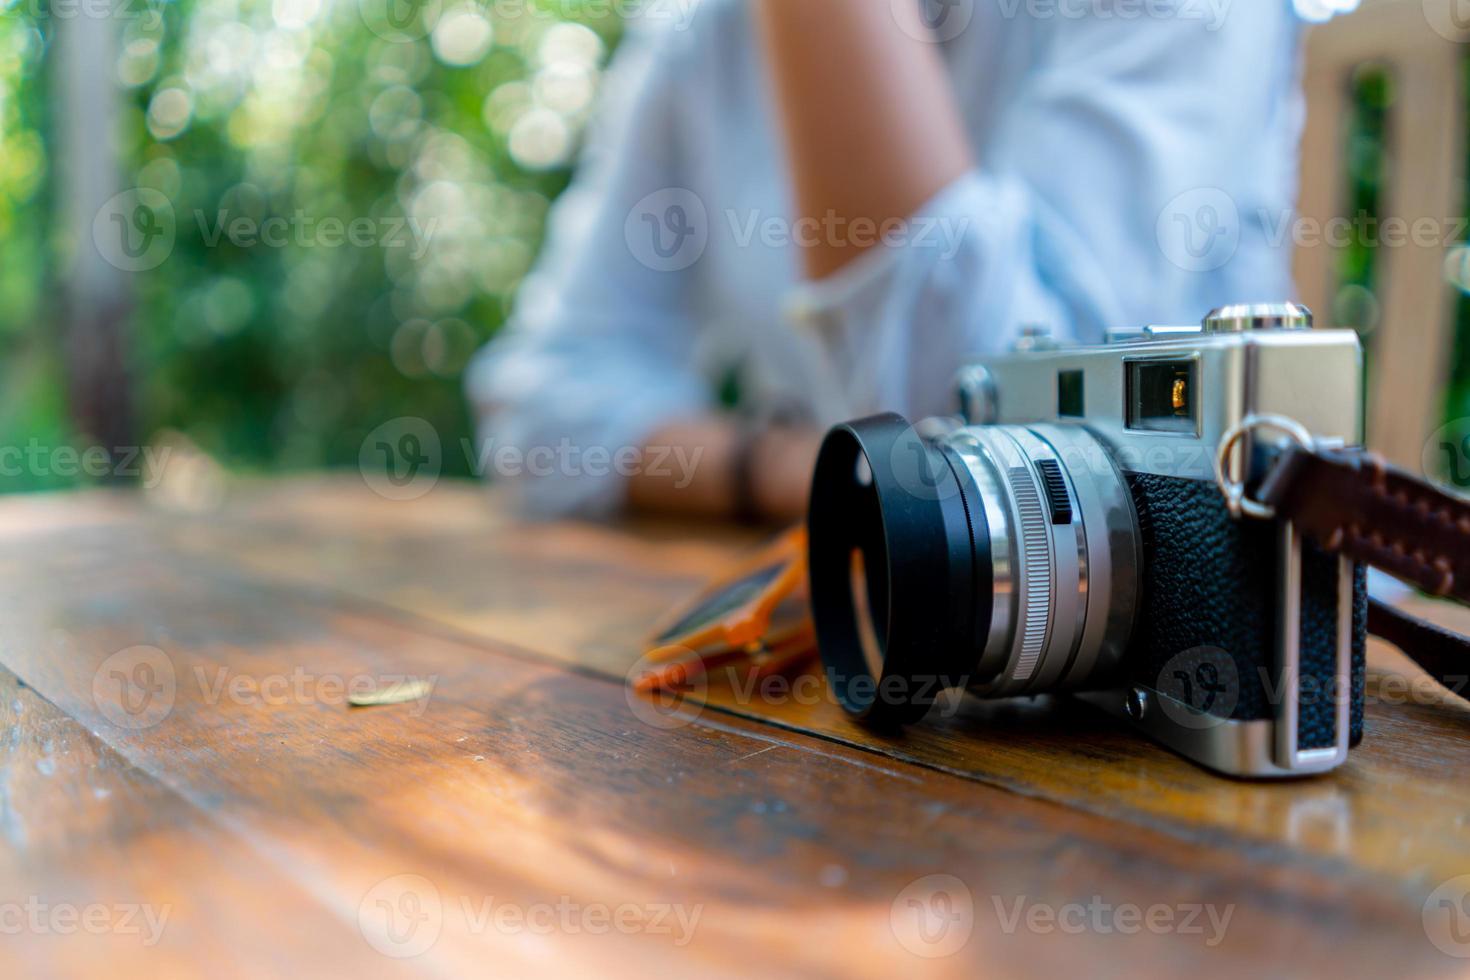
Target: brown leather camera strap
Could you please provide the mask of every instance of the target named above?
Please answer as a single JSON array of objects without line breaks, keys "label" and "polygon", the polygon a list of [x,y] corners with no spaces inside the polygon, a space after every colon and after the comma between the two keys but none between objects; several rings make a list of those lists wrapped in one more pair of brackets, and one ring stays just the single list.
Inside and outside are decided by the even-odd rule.
[{"label": "brown leather camera strap", "polygon": [[[1419,477],[1392,466],[1373,453],[1351,449],[1310,449],[1294,446],[1285,451],[1259,488],[1257,499],[1322,547],[1380,569],[1430,595],[1470,603],[1470,501],[1445,493]],[[1437,627],[1379,602],[1370,609],[1369,630],[1400,648],[1445,685],[1460,693],[1470,670],[1470,639]]]},{"label": "brown leather camera strap", "polygon": [[1369,631],[1397,647],[1449,690],[1463,697],[1470,697],[1470,641],[1466,637],[1413,616],[1378,600],[1370,600],[1368,622]]}]

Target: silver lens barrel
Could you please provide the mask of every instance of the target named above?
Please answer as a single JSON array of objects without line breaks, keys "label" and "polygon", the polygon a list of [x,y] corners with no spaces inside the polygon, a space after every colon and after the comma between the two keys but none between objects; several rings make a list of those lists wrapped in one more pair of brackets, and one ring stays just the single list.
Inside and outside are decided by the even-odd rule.
[{"label": "silver lens barrel", "polygon": [[1006,697],[1096,686],[1119,666],[1132,628],[1142,560],[1136,517],[1125,482],[1102,443],[1080,426],[1038,425],[1034,426],[986,426],[962,429],[945,440],[972,476],[988,528],[992,594],[990,628],[976,641],[982,644],[971,690],[983,697]]}]

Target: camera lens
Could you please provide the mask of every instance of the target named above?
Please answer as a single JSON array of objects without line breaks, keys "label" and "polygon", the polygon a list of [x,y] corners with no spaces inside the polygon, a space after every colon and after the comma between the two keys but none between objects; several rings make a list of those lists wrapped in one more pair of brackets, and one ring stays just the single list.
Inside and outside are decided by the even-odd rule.
[{"label": "camera lens", "polygon": [[922,716],[942,691],[962,685],[987,698],[1100,686],[1118,668],[1128,641],[1138,597],[1140,562],[1137,521],[1126,486],[1104,445],[1079,425],[989,426],[961,429],[937,440],[925,439],[900,416],[890,414],[837,427],[827,437],[817,463],[809,516],[811,595],[821,651],[833,689],[847,711],[876,724],[906,724]]}]

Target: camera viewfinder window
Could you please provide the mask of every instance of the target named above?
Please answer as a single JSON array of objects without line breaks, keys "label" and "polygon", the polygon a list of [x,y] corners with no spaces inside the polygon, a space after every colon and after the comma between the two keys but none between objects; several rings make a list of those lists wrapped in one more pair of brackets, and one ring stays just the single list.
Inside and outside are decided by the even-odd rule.
[{"label": "camera viewfinder window", "polygon": [[1136,430],[1178,433],[1193,433],[1197,431],[1197,369],[1195,360],[1177,361],[1131,361],[1127,363],[1127,427]]}]

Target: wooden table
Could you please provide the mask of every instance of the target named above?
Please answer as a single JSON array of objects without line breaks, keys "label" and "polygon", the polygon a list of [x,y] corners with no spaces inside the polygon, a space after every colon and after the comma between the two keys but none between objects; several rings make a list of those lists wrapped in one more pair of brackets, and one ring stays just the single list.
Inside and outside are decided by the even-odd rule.
[{"label": "wooden table", "polygon": [[[140,496],[100,493],[0,502],[4,629],[0,633],[0,976],[270,974],[501,976],[743,974],[861,977],[1011,975],[1426,975],[1464,972],[1470,952],[1470,915],[1453,918],[1470,866],[1470,709],[1454,698],[1402,691],[1416,676],[1396,652],[1374,649],[1367,743],[1337,775],[1289,784],[1250,785],[1211,776],[1073,703],[976,704],[890,740],[851,726],[818,684],[766,699],[715,680],[704,704],[661,715],[623,685],[648,623],[751,542],[737,535],[664,526],[518,525],[481,488],[444,483],[416,502],[387,501],[345,477],[233,487],[224,507],[207,513],[166,512]],[[418,703],[352,709],[346,690],[399,676],[433,679],[432,694]]]}]

